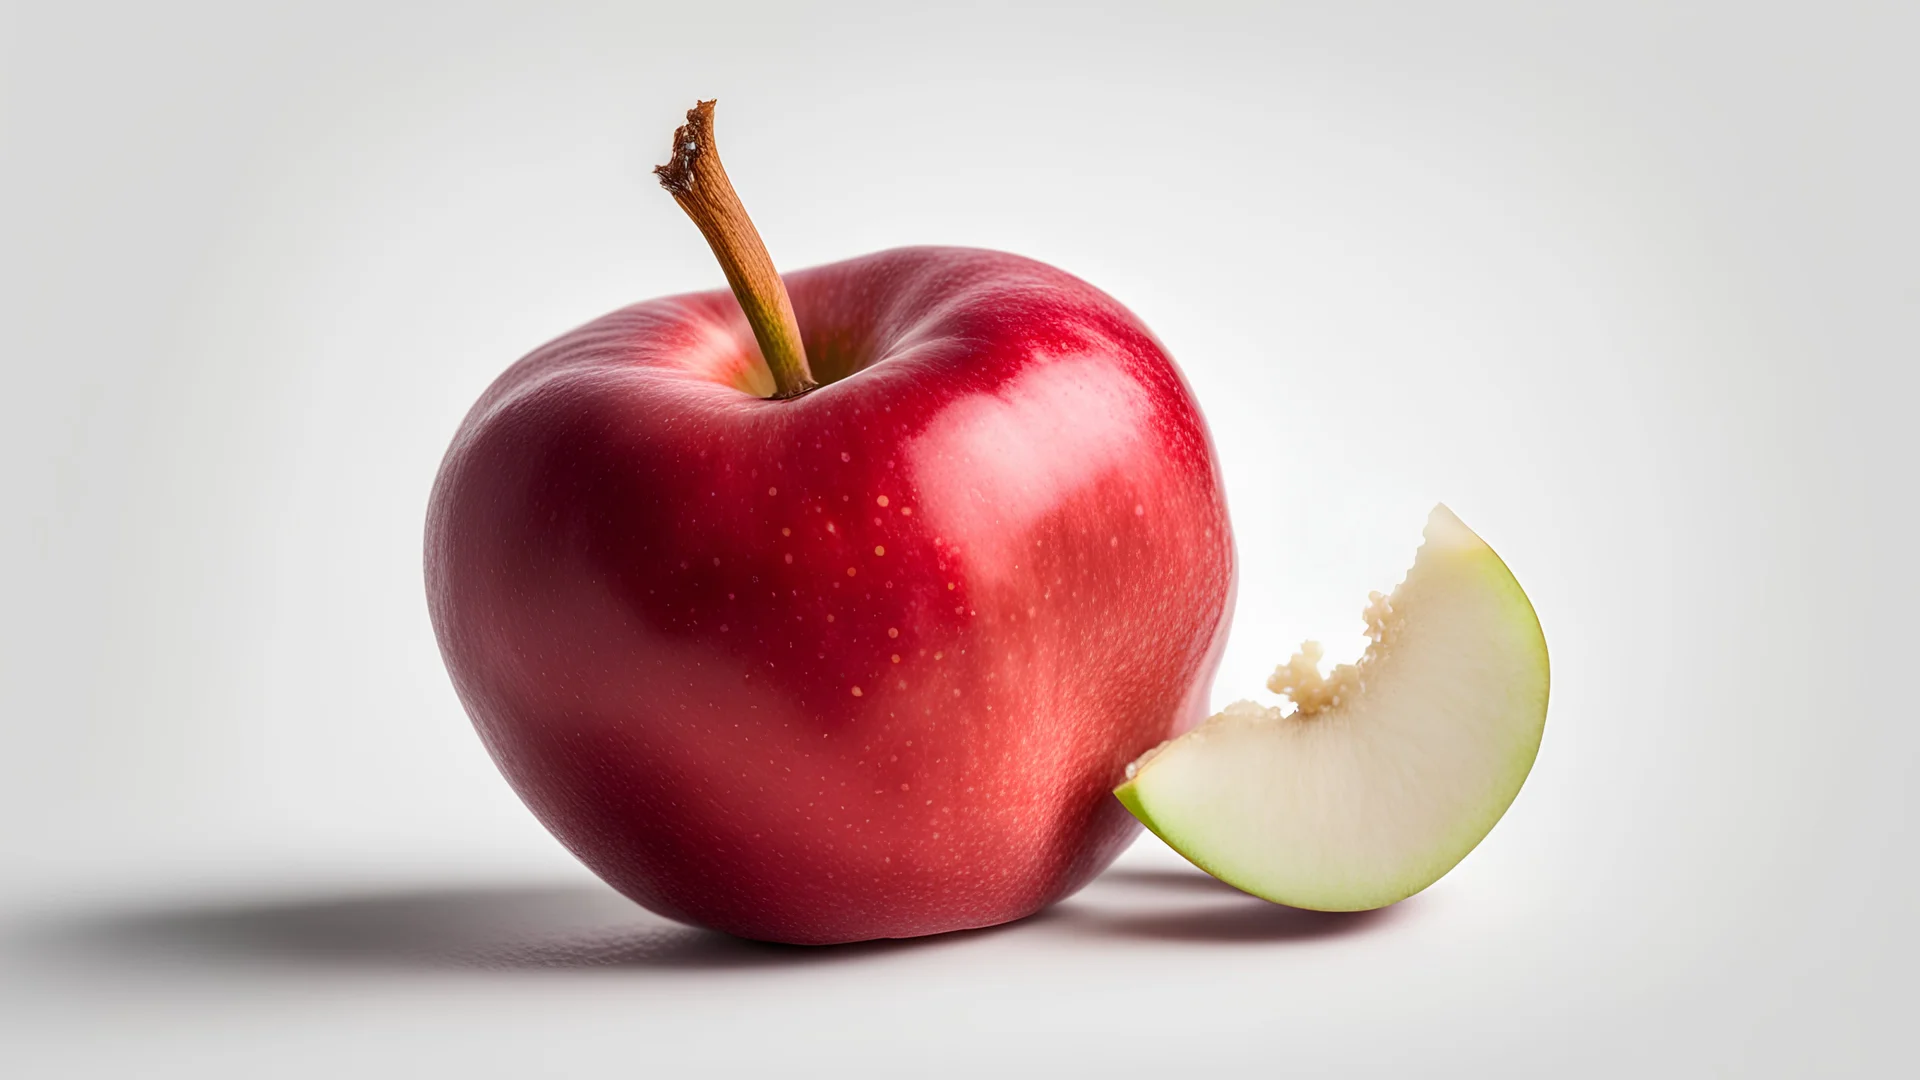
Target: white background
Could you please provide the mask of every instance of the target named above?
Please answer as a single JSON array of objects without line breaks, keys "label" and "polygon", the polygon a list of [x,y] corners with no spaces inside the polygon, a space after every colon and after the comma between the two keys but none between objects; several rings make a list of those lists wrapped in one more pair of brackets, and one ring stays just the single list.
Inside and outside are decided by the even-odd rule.
[{"label": "white background", "polygon": [[[760,6],[332,3],[12,6],[0,18],[0,634],[0,1073],[45,1075],[538,1075],[1155,1073],[1217,1067],[1270,1075],[1886,1075],[1910,1069],[1916,784],[1913,370],[1920,353],[1919,80],[1911,4],[1211,5]],[[423,507],[437,461],[466,406],[510,360],[616,305],[721,283],[701,238],[647,175],[694,96],[717,96],[725,160],[780,264],[792,269],[908,242],[998,247],[1059,264],[1127,302],[1179,358],[1216,433],[1245,572],[1216,704],[1252,693],[1303,636],[1355,654],[1365,592],[1398,581],[1430,503],[1444,499],[1502,552],[1534,599],[1554,653],[1554,700],[1537,768],[1503,824],[1440,885],[1379,917],[1328,920],[1275,909],[1212,885],[1149,837],[1082,895],[1023,925],[917,943],[806,951],[753,946],[655,921],[598,885],[539,828],[492,769],[448,685],[426,619],[419,566]]]}]

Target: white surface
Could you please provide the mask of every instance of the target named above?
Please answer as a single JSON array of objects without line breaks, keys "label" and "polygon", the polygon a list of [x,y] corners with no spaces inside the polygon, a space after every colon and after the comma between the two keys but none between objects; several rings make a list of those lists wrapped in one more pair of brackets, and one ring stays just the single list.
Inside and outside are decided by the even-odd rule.
[{"label": "white surface", "polygon": [[[0,1071],[10,1076],[699,1073],[1145,1073],[1207,1066],[1311,1075],[1890,1075],[1909,1069],[1916,771],[1911,568],[1917,272],[1916,18],[1908,5],[1592,4],[1573,14],[1520,3],[1238,11],[1207,6],[797,10],[730,5],[424,5],[10,6],[0,21],[0,526],[0,941]],[[1428,506],[1445,499],[1504,555],[1538,607],[1554,657],[1553,703],[1538,767],[1504,823],[1451,876],[1390,914],[1334,928],[1211,889],[1150,840],[1054,915],[996,932],[813,955],[669,930],[605,896],[522,811],[473,738],[440,668],[420,596],[420,516],[435,465],[462,411],[502,366],[555,333],[628,301],[720,283],[702,242],[647,174],[694,95],[717,96],[725,159],[781,265],[795,268],[904,242],[975,243],[1056,262],[1128,302],[1180,358],[1217,434],[1246,573],[1216,702],[1246,695],[1307,635],[1354,656],[1365,593],[1398,580]]]}]

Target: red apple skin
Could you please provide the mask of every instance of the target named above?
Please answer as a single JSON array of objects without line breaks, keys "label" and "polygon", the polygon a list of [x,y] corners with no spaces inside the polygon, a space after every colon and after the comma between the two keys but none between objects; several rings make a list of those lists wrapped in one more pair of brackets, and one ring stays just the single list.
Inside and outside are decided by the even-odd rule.
[{"label": "red apple skin", "polygon": [[1063,271],[1012,255],[969,249],[909,247],[785,276],[819,388],[792,400],[763,399],[772,383],[734,297],[719,291],[649,301],[606,315],[541,348],[502,374],[466,417],[441,467],[427,516],[426,579],[433,623],[454,684],[495,762],[538,818],[600,877],[655,913],[753,939],[816,944],[929,934],[1014,921],[1076,891],[1136,836],[1137,823],[1110,794],[1131,759],[1202,720],[1232,604],[1236,564],[1210,435],[1181,375],[1152,334],[1116,301]]}]

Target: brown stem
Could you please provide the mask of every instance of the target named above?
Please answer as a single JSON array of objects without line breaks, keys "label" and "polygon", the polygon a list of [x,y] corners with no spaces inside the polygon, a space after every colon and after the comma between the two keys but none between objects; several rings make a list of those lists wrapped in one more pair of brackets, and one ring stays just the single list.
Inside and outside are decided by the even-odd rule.
[{"label": "brown stem", "polygon": [[761,238],[724,171],[713,135],[713,100],[700,101],[686,114],[687,123],[676,130],[672,160],[654,170],[660,181],[705,236],[747,318],[776,385],[775,398],[794,397],[815,387],[789,297]]}]

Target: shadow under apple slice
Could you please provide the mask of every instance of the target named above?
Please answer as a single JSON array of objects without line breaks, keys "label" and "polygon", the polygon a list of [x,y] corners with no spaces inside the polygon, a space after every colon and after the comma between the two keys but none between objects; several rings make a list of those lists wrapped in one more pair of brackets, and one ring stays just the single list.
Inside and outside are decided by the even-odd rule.
[{"label": "shadow under apple slice", "polygon": [[1325,912],[1286,907],[1252,896],[1195,868],[1116,868],[1098,878],[1086,901],[1068,900],[1064,915],[1077,927],[1105,936],[1174,942],[1209,943],[1245,943],[1303,941],[1330,938],[1376,929],[1398,922],[1412,914],[1407,902],[1376,910],[1357,912]]},{"label": "shadow under apple slice", "polygon": [[1094,922],[1104,932],[1123,937],[1199,943],[1270,942],[1313,940],[1347,935],[1386,925],[1403,917],[1399,907],[1360,912],[1320,912],[1284,907],[1250,897],[1251,903],[1230,908],[1215,906],[1162,912],[1100,916]]},{"label": "shadow under apple slice", "polygon": [[1212,876],[1193,868],[1162,868],[1119,867],[1108,870],[1095,880],[1095,886],[1113,886],[1134,887],[1172,893],[1218,897],[1247,897],[1244,892]]}]

